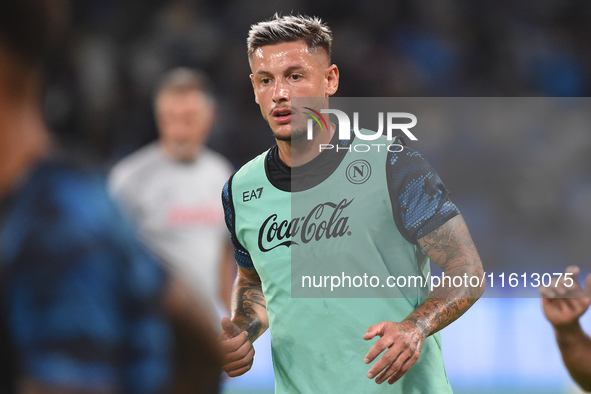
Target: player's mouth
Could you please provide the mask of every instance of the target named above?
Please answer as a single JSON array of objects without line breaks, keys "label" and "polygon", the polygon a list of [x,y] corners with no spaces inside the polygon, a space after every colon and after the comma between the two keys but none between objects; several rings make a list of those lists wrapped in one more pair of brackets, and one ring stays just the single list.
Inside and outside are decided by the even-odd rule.
[{"label": "player's mouth", "polygon": [[291,109],[287,108],[279,108],[272,111],[272,116],[276,123],[281,124],[286,124],[290,122],[291,122],[292,113]]}]

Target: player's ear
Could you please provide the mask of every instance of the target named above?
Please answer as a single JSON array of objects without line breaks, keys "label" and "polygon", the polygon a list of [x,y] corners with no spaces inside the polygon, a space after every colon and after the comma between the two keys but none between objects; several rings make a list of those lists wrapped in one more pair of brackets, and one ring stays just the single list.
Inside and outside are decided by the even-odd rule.
[{"label": "player's ear", "polygon": [[255,101],[258,105],[259,104],[257,96],[256,91],[254,88],[254,78],[253,74],[250,74],[249,76],[251,81],[252,87],[253,85],[253,89],[255,96]]},{"label": "player's ear", "polygon": [[334,63],[327,68],[326,73],[327,84],[326,87],[326,95],[331,96],[335,94],[338,88],[339,80],[339,72],[338,68]]}]

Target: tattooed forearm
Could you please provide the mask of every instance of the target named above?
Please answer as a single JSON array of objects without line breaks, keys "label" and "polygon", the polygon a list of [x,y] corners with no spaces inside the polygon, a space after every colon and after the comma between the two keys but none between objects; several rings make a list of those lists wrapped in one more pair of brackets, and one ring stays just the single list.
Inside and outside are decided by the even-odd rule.
[{"label": "tattooed forearm", "polygon": [[268,319],[266,311],[266,302],[263,294],[260,280],[250,278],[239,272],[237,276],[232,294],[232,321],[238,326],[248,332],[249,340],[252,342],[262,334],[268,328]]},{"label": "tattooed forearm", "polygon": [[[456,276],[465,277],[463,275],[483,277],[482,263],[461,215],[450,220],[442,226],[419,240],[419,245],[429,258],[440,267],[446,276]],[[459,287],[449,286],[448,282],[430,292],[427,299],[410,315],[405,320],[415,323],[426,337],[440,330],[458,318],[475,303],[485,290],[486,281],[478,287],[464,286]]]}]

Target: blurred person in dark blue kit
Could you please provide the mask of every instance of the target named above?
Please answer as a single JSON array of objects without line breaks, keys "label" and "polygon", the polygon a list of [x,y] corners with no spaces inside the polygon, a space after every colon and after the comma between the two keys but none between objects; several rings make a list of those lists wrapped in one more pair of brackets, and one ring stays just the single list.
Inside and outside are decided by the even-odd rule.
[{"label": "blurred person in dark blue kit", "polygon": [[214,334],[197,323],[202,310],[140,245],[108,198],[103,178],[59,156],[42,117],[42,91],[44,62],[66,27],[67,3],[56,0],[0,0],[0,389],[1,393],[105,393],[216,392],[219,379],[219,363]]}]

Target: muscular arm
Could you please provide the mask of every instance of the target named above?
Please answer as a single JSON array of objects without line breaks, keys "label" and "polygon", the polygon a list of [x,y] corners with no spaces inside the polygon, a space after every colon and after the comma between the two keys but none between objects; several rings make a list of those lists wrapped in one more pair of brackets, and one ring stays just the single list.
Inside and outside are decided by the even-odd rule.
[{"label": "muscular arm", "polygon": [[[419,240],[419,245],[428,257],[441,268],[444,274],[451,277],[458,276],[462,277],[466,274],[469,279],[472,275],[483,279],[483,269],[481,261],[462,216],[458,215]],[[479,287],[464,286],[460,287],[449,286],[449,283],[444,283],[430,292],[427,299],[403,321],[414,324],[420,329],[425,337],[437,332],[454,321],[470,308],[483,293],[486,286],[485,278]]]},{"label": "muscular arm", "polygon": [[247,372],[253,364],[255,351],[252,342],[258,338],[268,327],[268,318],[266,310],[266,302],[263,294],[261,281],[248,252],[237,238],[235,231],[235,218],[231,192],[232,176],[225,185],[222,191],[222,203],[224,207],[226,224],[230,233],[235,250],[235,257],[238,264],[238,270],[231,296],[231,320],[224,316],[221,321],[222,331],[218,338],[224,357],[223,368],[230,377],[238,376]]},{"label": "muscular arm", "polygon": [[[381,337],[368,352],[364,361],[370,363],[385,350],[384,354],[371,368],[368,373],[368,378],[375,379],[379,385],[387,380],[391,385],[402,377],[419,358],[423,343],[426,337],[435,333],[455,320],[471,307],[484,291],[486,283],[482,283],[479,287],[456,287],[443,285],[430,292],[427,298],[402,322],[382,322],[370,327],[364,336],[366,340],[379,336]],[[459,214],[427,235],[419,239],[419,245],[429,258],[437,264],[447,276],[474,276],[483,277],[482,265],[463,218]]]},{"label": "muscular arm", "polygon": [[235,280],[232,294],[231,311],[231,321],[241,329],[248,332],[248,339],[252,342],[260,336],[268,327],[268,318],[266,310],[266,302],[262,290],[261,281],[255,269],[247,269],[239,266],[238,272]]},{"label": "muscular arm", "polygon": [[261,282],[256,270],[239,267],[238,273],[234,285],[232,296],[231,320],[226,317],[222,318],[221,324],[223,331],[217,338],[224,354],[223,368],[230,377],[242,375],[250,369],[254,360],[254,349],[252,343],[268,328],[268,319],[266,309],[266,303],[262,291]]}]

